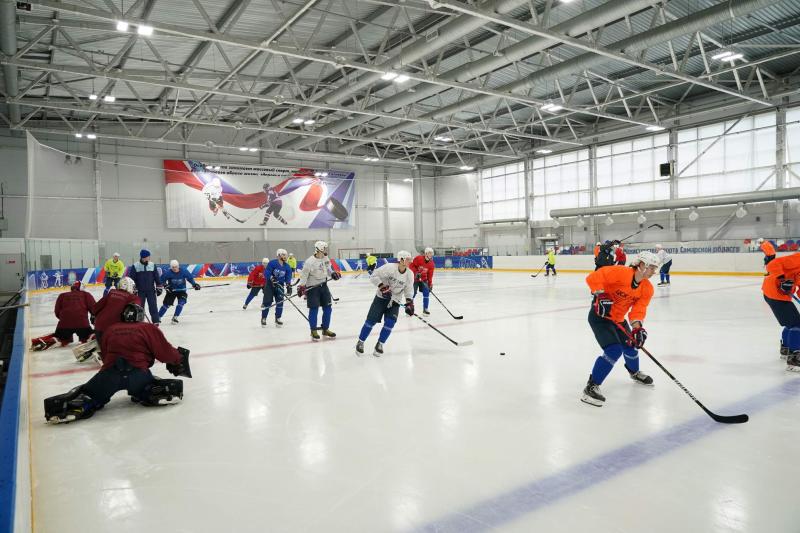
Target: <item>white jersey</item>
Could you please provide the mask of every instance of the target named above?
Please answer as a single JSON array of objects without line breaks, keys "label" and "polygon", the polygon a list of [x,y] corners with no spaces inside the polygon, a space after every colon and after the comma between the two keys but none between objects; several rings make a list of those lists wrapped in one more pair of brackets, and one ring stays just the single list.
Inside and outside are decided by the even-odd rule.
[{"label": "white jersey", "polygon": [[658,251],[656,255],[657,255],[660,261],[661,265],[663,265],[672,260],[671,255],[666,252],[666,250],[662,249]]},{"label": "white jersey", "polygon": [[222,195],[223,189],[221,185],[214,185],[213,183],[209,183],[204,186],[202,190],[202,194],[207,195],[212,199],[219,199]]},{"label": "white jersey", "polygon": [[[376,286],[382,284],[391,288],[391,300],[401,305],[405,304],[405,300],[413,298],[414,275],[410,268],[406,268],[405,272],[399,273],[398,263],[387,263],[374,271],[369,280]],[[377,294],[383,297],[379,288]]]},{"label": "white jersey", "polygon": [[331,278],[332,268],[330,263],[330,259],[326,256],[320,259],[312,255],[304,262],[299,283],[299,285],[310,287],[324,283]]}]

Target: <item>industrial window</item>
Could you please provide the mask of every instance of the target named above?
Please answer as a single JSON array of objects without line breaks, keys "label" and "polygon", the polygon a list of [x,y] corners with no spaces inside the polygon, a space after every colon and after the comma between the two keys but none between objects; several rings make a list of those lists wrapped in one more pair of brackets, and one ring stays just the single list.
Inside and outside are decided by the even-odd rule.
[{"label": "industrial window", "polygon": [[590,170],[589,151],[585,149],[533,159],[533,195],[531,211],[531,219],[538,221],[550,220],[550,211],[554,209],[589,206],[590,200]]},{"label": "industrial window", "polygon": [[480,170],[479,175],[480,184],[479,193],[479,202],[480,218],[481,222],[500,220],[521,220],[525,218],[525,184],[524,161]]},{"label": "industrial window", "polygon": [[635,202],[669,199],[669,177],[660,177],[659,164],[668,162],[668,146],[669,138],[667,134],[658,134],[610,144],[597,147],[596,165],[597,177],[597,202],[598,206]]}]

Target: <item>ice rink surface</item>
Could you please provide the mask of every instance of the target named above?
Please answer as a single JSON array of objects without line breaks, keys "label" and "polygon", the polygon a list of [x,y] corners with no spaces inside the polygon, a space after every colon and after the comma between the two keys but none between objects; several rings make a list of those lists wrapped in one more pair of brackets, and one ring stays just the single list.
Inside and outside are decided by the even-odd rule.
[{"label": "ice rink surface", "polygon": [[[183,403],[151,409],[131,403],[123,391],[91,419],[54,427],[44,423],[42,400],[88,380],[97,366],[77,363],[68,348],[33,353],[30,368],[34,518],[37,532],[381,532],[385,531],[624,532],[800,532],[800,507],[797,503],[800,375],[787,372],[778,352],[780,329],[760,294],[760,277],[674,277],[671,288],[657,288],[646,321],[649,350],[710,409],[721,414],[749,413],[751,422],[731,427],[713,422],[642,353],[641,368],[655,379],[654,389],[632,383],[620,361],[602,387],[607,403],[600,409],[578,401],[599,349],[586,321],[590,300],[583,273],[531,278],[528,273],[437,272],[433,289],[462,322],[453,320],[432,297],[430,321],[456,340],[475,340],[472,346],[456,348],[416,318],[401,317],[381,359],[370,355],[380,327],[374,328],[364,357],[355,357],[354,344],[375,291],[365,275],[333,282],[335,340],[311,344],[303,317],[287,304],[283,328],[275,328],[271,311],[267,328],[260,327],[257,300],[243,312],[244,281],[191,293],[179,325],[161,326],[171,343],[191,348],[194,378],[185,380]],[[51,311],[58,293],[33,294],[27,321],[31,337],[51,332],[57,323]],[[169,376],[162,364],[155,364],[155,375]]]}]

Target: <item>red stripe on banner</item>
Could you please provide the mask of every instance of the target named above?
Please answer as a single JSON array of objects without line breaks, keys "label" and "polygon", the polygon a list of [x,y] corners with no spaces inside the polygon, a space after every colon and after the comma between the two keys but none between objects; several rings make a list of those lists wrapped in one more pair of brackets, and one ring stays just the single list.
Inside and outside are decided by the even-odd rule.
[{"label": "red stripe on banner", "polygon": [[99,268],[96,277],[96,282],[98,283],[102,283],[104,279],[105,275],[105,271],[104,268]]},{"label": "red stripe on banner", "polygon": [[163,160],[163,164],[165,172],[165,184],[183,184],[201,191],[204,185],[197,176],[188,169],[186,163],[181,160]]}]

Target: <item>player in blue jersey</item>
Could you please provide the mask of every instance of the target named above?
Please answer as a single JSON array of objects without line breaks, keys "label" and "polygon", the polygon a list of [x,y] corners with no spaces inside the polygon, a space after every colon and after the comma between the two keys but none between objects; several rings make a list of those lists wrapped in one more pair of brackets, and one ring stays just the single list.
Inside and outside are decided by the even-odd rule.
[{"label": "player in blue jersey", "polygon": [[171,321],[174,325],[179,323],[178,319],[187,300],[187,282],[196,290],[200,290],[200,286],[186,269],[181,267],[177,260],[170,261],[170,269],[164,272],[161,277],[161,284],[165,287],[166,293],[159,312],[159,317],[163,317],[169,307],[172,306],[177,298],[178,302],[173,316]]},{"label": "player in blue jersey", "polygon": [[263,291],[264,293],[262,303],[261,325],[265,327],[267,317],[274,300],[276,302],[275,322],[276,326],[283,326],[281,319],[283,310],[283,303],[286,294],[291,295],[293,290],[291,285],[292,277],[292,268],[287,264],[288,252],[284,249],[277,250],[277,259],[272,259],[268,264],[265,270],[264,275],[266,282]]}]

